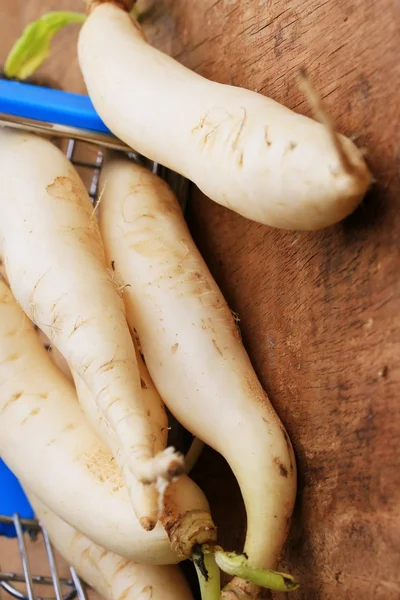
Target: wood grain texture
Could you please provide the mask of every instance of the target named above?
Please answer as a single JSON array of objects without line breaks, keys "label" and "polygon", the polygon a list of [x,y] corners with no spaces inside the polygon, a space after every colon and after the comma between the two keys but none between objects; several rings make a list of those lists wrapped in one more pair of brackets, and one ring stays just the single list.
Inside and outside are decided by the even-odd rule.
[{"label": "wood grain texture", "polygon": [[[398,446],[400,435],[399,370],[400,336],[400,59],[400,4],[395,0],[237,0],[157,0],[144,25],[149,39],[158,47],[201,74],[221,82],[248,87],[270,96],[302,113],[309,114],[309,108],[297,86],[296,71],[305,66],[333,116],[339,132],[355,136],[359,145],[367,149],[367,158],[377,183],[357,212],[340,225],[315,233],[282,232],[249,222],[196,193],[191,203],[189,220],[194,236],[232,308],[240,314],[243,338],[261,380],[292,437],[299,467],[299,492],[293,524],[282,564],[302,581],[302,590],[290,595],[293,600],[369,599],[394,600],[400,597],[400,477]],[[224,545],[240,547],[245,530],[243,508],[237,486],[222,459],[207,450],[194,473],[209,497]],[[84,88],[77,66],[75,43],[77,28],[69,29],[56,41],[54,58],[40,71],[68,89],[82,92]],[[21,26],[39,14],[37,0],[2,0],[0,10],[0,54],[3,59]],[[81,9],[81,1],[41,1],[40,12],[53,8]]]},{"label": "wood grain texture", "polygon": [[[250,1],[206,0],[198,10],[192,0],[168,0],[154,10],[158,25],[150,29],[156,44],[199,73],[221,82],[247,87],[272,97],[305,115],[310,111],[296,84],[296,69],[304,66],[326,103],[340,132],[355,136],[359,145],[367,149],[367,158],[377,182],[360,209],[343,223],[320,233],[281,232],[249,222],[197,194],[191,205],[190,223],[196,239],[232,308],[240,314],[243,338],[261,380],[292,437],[297,456],[300,481],[298,499],[291,533],[282,564],[302,581],[302,590],[290,597],[305,599],[368,598],[391,599],[400,598],[400,520],[400,478],[397,446],[400,432],[398,394],[400,373],[397,361],[400,349],[399,281],[400,187],[400,116],[399,5],[388,0],[298,0]],[[224,532],[232,534],[240,502],[237,496],[231,510],[219,510],[216,516]],[[227,500],[228,492],[206,490],[218,508]],[[209,485],[219,485],[217,473]]]}]

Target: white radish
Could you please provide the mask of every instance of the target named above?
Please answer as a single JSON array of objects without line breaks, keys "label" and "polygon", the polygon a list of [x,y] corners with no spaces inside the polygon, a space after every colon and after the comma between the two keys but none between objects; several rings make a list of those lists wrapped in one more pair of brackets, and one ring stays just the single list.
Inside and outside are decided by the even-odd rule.
[{"label": "white radish", "polygon": [[288,437],[257,377],[242,343],[232,314],[192,239],[177,201],[165,182],[128,159],[117,158],[105,163],[100,177],[104,191],[99,209],[100,225],[108,259],[127,286],[124,296],[128,321],[134,322],[139,335],[147,366],[155,384],[167,405],[185,427],[224,456],[232,468],[239,482],[246,507],[248,521],[245,549],[251,565],[271,568],[275,566],[285,540],[296,493],[296,468],[292,448]]},{"label": "white radish", "polygon": [[26,492],[38,518],[46,530],[53,545],[70,566],[74,567],[81,578],[98,592],[106,600],[192,600],[192,594],[178,566],[160,566],[139,564],[122,557],[103,548],[94,543],[84,535],[69,525],[48,508],[35,496],[28,491]]},{"label": "white radish", "polygon": [[[159,524],[152,532],[145,532],[136,518],[119,470],[111,453],[89,425],[77,401],[74,388],[53,363],[41,343],[31,323],[19,307],[5,283],[0,280],[0,455],[20,480],[56,514],[98,544],[127,558],[149,564],[173,564],[184,557],[171,550],[165,531]],[[199,488],[189,479],[191,485],[187,496],[176,495],[176,514],[186,515],[188,511],[195,509],[200,515],[209,511],[208,503]],[[190,548],[195,533],[182,522],[178,533]]]},{"label": "white radish", "polygon": [[[143,390],[144,397],[149,396],[154,398],[153,402],[150,401],[151,421],[159,433],[162,447],[165,448],[167,443],[169,427],[164,405],[156,389],[141,355],[136,346],[135,338],[134,341],[137,360],[141,377],[141,386]],[[98,433],[105,443],[109,444],[108,436],[111,430],[109,426],[105,421],[96,403],[91,402],[91,409],[88,405],[84,406],[84,400],[88,401],[87,390],[79,401],[86,415],[91,421],[95,416],[98,421],[98,426],[92,423]],[[73,381],[73,377],[65,359],[41,330],[38,330],[38,335],[53,361],[57,366],[70,381]],[[204,448],[204,442],[195,437],[185,455],[185,473],[189,474],[197,462]],[[135,511],[140,513],[138,506]],[[104,434],[107,429],[107,438]],[[148,506],[145,511],[148,512]]]},{"label": "white radish", "polygon": [[[106,445],[110,448],[121,470],[138,518],[143,528],[150,531],[154,528],[164,508],[164,500],[160,498],[156,485],[142,485],[129,471],[125,460],[121,452],[113,431],[104,418],[86,385],[80,377],[76,375],[76,382],[79,403],[90,423]],[[140,373],[143,398],[148,410],[154,438],[156,452],[161,451],[166,447],[168,434],[168,421],[164,405],[153,383],[142,358],[135,345],[136,355]],[[38,336],[53,361],[69,380],[73,381],[72,375],[64,358],[55,347],[50,345],[50,340],[38,329]],[[188,474],[196,462],[202,450],[204,444],[195,437],[185,459],[185,469]],[[188,485],[183,477],[181,482],[174,488],[176,493],[187,493]],[[204,515],[206,531],[214,530],[212,522],[208,515]],[[167,505],[170,522],[175,512]],[[153,512],[149,512],[149,506],[154,506]],[[167,499],[175,503],[173,496]]]},{"label": "white radish", "polygon": [[75,170],[63,153],[47,140],[29,133],[12,131],[3,128],[0,132],[0,252],[3,256],[7,275],[13,293],[25,312],[43,331],[66,359],[71,369],[82,377],[91,391],[103,415],[114,431],[130,469],[135,477],[146,483],[154,482],[159,475],[171,478],[183,471],[183,459],[173,452],[154,457],[154,445],[149,418],[142,400],[140,377],[132,341],[125,317],[123,303],[105,266],[104,250],[88,193]]},{"label": "white radish", "polygon": [[[110,448],[121,471],[138,519],[143,528],[150,531],[154,528],[159,518],[159,505],[158,492],[155,484],[145,485],[139,482],[130,471],[115,434],[101,412],[85,382],[75,373],[76,383],[65,359],[42,331],[38,330],[38,336],[53,362],[76,387],[79,403],[89,421],[106,446]],[[154,385],[139,353],[135,352],[139,368],[143,402],[145,404],[152,428],[153,440],[160,439],[162,443],[157,445],[161,451],[166,447],[168,432],[168,421],[164,405],[155,389]]]},{"label": "white radish", "polygon": [[[79,376],[75,376],[75,384],[78,397],[79,403],[89,421],[106,446],[110,449],[123,475],[124,481],[131,499],[132,499],[136,514],[142,527],[149,531],[153,530],[159,518],[159,504],[157,488],[153,485],[143,485],[134,477],[130,474],[124,457],[120,450],[118,442],[113,431],[109,426],[95,403],[92,395],[84,382]],[[158,437],[166,437],[167,431],[167,425],[164,433],[163,428],[152,422],[154,440],[156,440],[155,429],[158,428]],[[151,409],[147,403],[149,414]],[[149,512],[149,506],[153,507]]]},{"label": "white radish", "polygon": [[[122,473],[138,519],[143,528],[150,531],[155,527],[160,515],[160,504],[156,484],[146,485],[142,483],[130,472],[128,463],[114,432],[101,412],[92,394],[84,381],[78,374],[74,373],[74,380],[80,405],[89,421],[103,441],[111,450]],[[142,395],[142,401],[151,424],[153,448],[155,453],[163,451],[166,446],[168,434],[168,421],[164,405],[154,386],[143,360],[135,348],[139,370]]]},{"label": "white radish", "polygon": [[191,71],[147,43],[139,25],[129,14],[110,2],[101,3],[91,2],[92,9],[80,32],[78,48],[80,65],[91,100],[103,120],[113,133],[138,152],[189,178],[211,199],[253,220],[276,227],[301,230],[319,229],[337,222],[352,212],[362,199],[372,179],[361,153],[348,138],[334,133],[331,128],[290,110],[269,98],[245,89],[212,82]]},{"label": "white radish", "polygon": [[[178,554],[189,558],[194,544],[211,543],[215,541],[216,531],[209,512],[199,505],[198,486],[186,475],[182,475],[177,481],[170,484],[167,488],[155,489],[157,501],[158,511],[153,517],[153,522],[142,522],[141,525],[148,530],[152,530],[159,518],[167,533],[172,547]],[[123,458],[119,456],[118,445],[113,432],[107,425],[98,410],[88,389],[80,378],[75,379],[80,404],[91,423],[112,452],[125,476],[124,481],[129,483],[130,498],[135,498],[136,512],[141,512],[141,507],[153,491],[153,487],[144,487],[136,480],[125,475],[126,469]],[[162,419],[157,420],[157,409],[161,401],[144,364],[142,362],[142,380],[146,385],[144,391],[152,423],[156,450],[160,451],[165,448],[167,427],[165,427]],[[180,506],[184,506],[186,510],[176,509]]]}]

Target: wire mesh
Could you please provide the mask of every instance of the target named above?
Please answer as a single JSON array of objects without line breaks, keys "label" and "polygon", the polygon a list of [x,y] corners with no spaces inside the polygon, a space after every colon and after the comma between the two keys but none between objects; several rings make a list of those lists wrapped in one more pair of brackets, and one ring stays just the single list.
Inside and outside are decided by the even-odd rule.
[{"label": "wire mesh", "polygon": [[[2,564],[0,568],[0,589],[5,591],[11,596],[20,600],[72,600],[76,598],[80,600],[87,600],[85,589],[74,569],[70,568],[70,577],[66,578],[59,575],[55,554],[46,530],[36,519],[21,519],[17,513],[10,517],[0,515],[0,523],[14,525],[18,546],[21,565],[21,573],[3,570],[3,563],[7,564],[7,556],[2,558]],[[31,567],[31,553],[28,549],[28,540],[39,542],[40,538],[43,539],[49,566],[49,575],[34,574]],[[50,590],[47,594],[40,593],[35,589],[42,589]],[[35,544],[30,544],[30,551],[34,550]]]},{"label": "wire mesh", "polygon": [[[88,189],[89,195],[94,203],[98,200],[99,194],[99,179],[104,157],[104,150],[100,146],[78,141],[74,139],[69,139],[65,151],[67,157],[77,169]],[[125,153],[127,156],[137,163],[147,168],[165,180],[176,195],[183,210],[186,211],[190,182],[180,175],[153,161],[148,160],[133,151]]]}]

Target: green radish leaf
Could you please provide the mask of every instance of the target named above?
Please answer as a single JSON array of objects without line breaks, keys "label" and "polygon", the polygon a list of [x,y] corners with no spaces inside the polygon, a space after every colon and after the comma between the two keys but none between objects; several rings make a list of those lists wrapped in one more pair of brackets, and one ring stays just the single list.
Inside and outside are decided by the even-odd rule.
[{"label": "green radish leaf", "polygon": [[26,27],[21,36],[16,42],[9,54],[7,58],[4,70],[6,77],[24,80],[33,74],[50,54],[50,44],[55,34],[64,27],[72,23],[83,24],[87,16],[81,13],[66,11],[56,11],[47,13],[37,20],[31,23]]}]

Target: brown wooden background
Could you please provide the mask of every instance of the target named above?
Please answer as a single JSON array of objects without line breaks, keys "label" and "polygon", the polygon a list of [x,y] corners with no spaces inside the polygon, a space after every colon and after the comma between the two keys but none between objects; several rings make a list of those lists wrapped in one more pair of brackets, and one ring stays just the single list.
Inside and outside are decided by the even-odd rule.
[{"label": "brown wooden background", "polygon": [[[297,455],[299,471],[299,491],[294,521],[282,564],[302,580],[302,590],[290,596],[295,600],[366,599],[391,600],[400,598],[400,473],[399,462],[400,429],[399,370],[400,330],[400,0],[158,0],[146,23],[146,32],[154,44],[198,72],[216,80],[259,91],[303,113],[310,112],[296,85],[295,72],[300,65],[306,67],[342,132],[354,136],[365,149],[377,183],[359,210],[342,224],[319,233],[282,232],[254,224],[218,206],[197,193],[191,204],[189,219],[195,237],[233,309],[239,313],[244,340],[259,375],[292,438]],[[207,450],[196,470],[196,478],[209,496],[225,545],[240,545],[244,530],[244,516],[239,493],[226,465],[213,452]],[[83,9],[81,0],[0,0],[0,62],[24,24],[49,9]],[[72,28],[55,42],[53,58],[41,71],[67,90],[85,91],[78,69],[75,46],[77,28]]]}]

